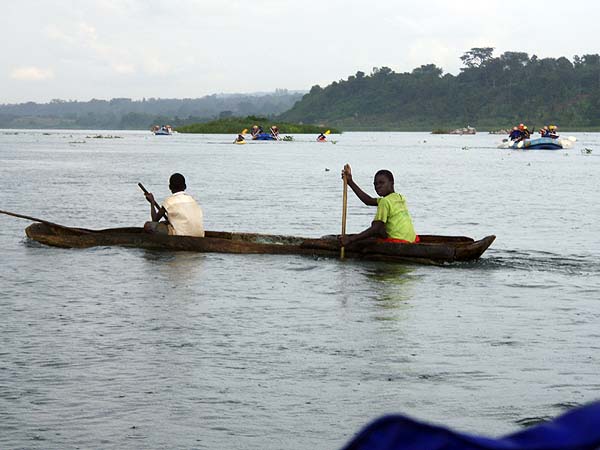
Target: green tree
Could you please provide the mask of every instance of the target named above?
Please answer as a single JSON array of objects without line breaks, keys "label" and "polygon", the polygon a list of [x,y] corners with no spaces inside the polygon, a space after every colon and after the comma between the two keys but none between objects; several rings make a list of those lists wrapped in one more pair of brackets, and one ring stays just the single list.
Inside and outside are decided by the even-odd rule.
[{"label": "green tree", "polygon": [[472,48],[468,51],[463,54],[460,58],[461,60],[467,68],[476,68],[480,67],[490,60],[491,60],[494,49],[493,47],[482,47],[480,48]]}]

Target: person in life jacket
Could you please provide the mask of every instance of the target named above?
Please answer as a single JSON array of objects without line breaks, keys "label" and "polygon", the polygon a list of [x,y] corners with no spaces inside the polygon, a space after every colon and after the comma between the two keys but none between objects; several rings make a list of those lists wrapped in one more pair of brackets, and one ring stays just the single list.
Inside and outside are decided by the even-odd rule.
[{"label": "person in life jacket", "polygon": [[519,135],[515,141],[518,142],[525,140],[530,138],[530,131],[529,131],[527,126],[526,126],[522,123],[520,123],[518,127]]},{"label": "person in life jacket", "polygon": [[262,127],[261,127],[258,125],[253,125],[251,129],[251,135],[254,140],[257,136],[259,134],[263,132]]},{"label": "person in life jacket", "polygon": [[279,131],[277,126],[275,125],[274,125],[270,127],[270,133],[272,137],[276,140],[279,140]]},{"label": "person in life jacket", "polygon": [[511,141],[515,141],[521,136],[521,132],[518,128],[517,126],[514,126],[512,130],[509,134],[509,138]]},{"label": "person in life jacket", "polygon": [[326,136],[322,133],[317,137],[317,141],[321,142],[326,141]]},{"label": "person in life jacket", "polygon": [[559,136],[557,133],[557,126],[555,125],[550,125],[548,128],[548,133],[546,137],[549,137],[555,139],[559,137]]}]

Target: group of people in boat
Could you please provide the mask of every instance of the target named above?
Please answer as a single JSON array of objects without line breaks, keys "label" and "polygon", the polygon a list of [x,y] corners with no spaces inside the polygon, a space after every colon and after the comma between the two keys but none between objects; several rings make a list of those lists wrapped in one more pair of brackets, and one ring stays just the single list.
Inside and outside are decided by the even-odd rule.
[{"label": "group of people in boat", "polygon": [[[281,140],[279,133],[279,129],[276,125],[272,125],[269,129],[269,134],[265,133],[261,125],[253,125],[251,129],[251,139],[254,140]],[[248,129],[244,129],[241,133],[239,133],[234,141],[234,143],[238,144],[245,143],[246,140],[244,135]],[[316,140],[319,142],[325,142],[327,139],[326,135],[330,132],[328,129],[325,133],[321,133],[317,136]]]},{"label": "group of people in boat", "polygon": [[[368,228],[357,234],[346,235],[338,237],[342,246],[369,239],[377,239],[385,242],[400,243],[412,243],[419,242],[419,237],[415,232],[411,217],[408,211],[406,200],[401,194],[395,192],[393,174],[388,170],[382,169],[375,174],[373,183],[377,197],[373,197],[362,190],[354,180],[350,164],[345,164],[342,170],[342,177],[355,194],[365,205],[378,207],[371,225]],[[152,193],[148,192],[144,193],[146,199],[149,203],[151,220],[145,223],[144,230],[148,233],[204,237],[203,210],[193,197],[185,192],[187,187],[185,177],[179,173],[173,173],[169,179],[169,189],[172,194],[165,199],[161,206],[157,203]]]},{"label": "group of people in boat", "polygon": [[554,139],[556,139],[560,136],[557,133],[557,126],[555,125],[545,125],[544,127],[539,130],[541,137],[546,137]]},{"label": "group of people in boat", "polygon": [[[265,133],[261,125],[253,125],[251,129],[251,140],[280,140],[279,131],[277,125],[272,125],[269,129],[269,133]],[[241,133],[240,132],[233,143],[245,143],[245,137],[244,135],[247,130],[245,128]]]},{"label": "group of people in boat", "polygon": [[[258,125],[254,125],[251,129],[251,135],[253,140],[259,139],[261,135],[267,134],[263,130],[262,126]],[[272,138],[274,140],[279,140],[279,130],[277,126],[273,125],[269,128],[269,132],[268,137]]]},{"label": "group of people in boat", "polygon": [[161,126],[157,125],[154,125],[151,130],[154,134],[172,134],[173,132],[171,125],[165,125]]},{"label": "group of people in boat", "polygon": [[[509,135],[509,138],[511,141],[518,142],[522,141],[531,137],[531,132],[525,124],[521,123],[517,126],[513,127]],[[538,131],[542,137],[547,137],[555,139],[559,137],[557,133],[557,125],[546,125]]]}]

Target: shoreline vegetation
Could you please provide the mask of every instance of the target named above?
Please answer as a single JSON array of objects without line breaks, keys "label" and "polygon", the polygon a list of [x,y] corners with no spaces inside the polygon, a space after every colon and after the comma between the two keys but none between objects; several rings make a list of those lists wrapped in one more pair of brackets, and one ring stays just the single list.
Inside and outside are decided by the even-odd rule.
[{"label": "shoreline vegetation", "polygon": [[11,129],[149,129],[154,124],[170,124],[180,133],[237,133],[256,124],[262,126],[266,132],[271,125],[277,125],[282,134],[320,133],[327,129],[334,133],[342,131],[429,132],[442,135],[471,125],[478,133],[510,129],[520,123],[526,124],[531,131],[553,123],[562,132],[600,132],[600,54],[574,55],[570,60],[566,57],[543,58],[523,52],[507,51],[496,57],[492,46],[467,50],[460,58],[464,66],[456,76],[433,64],[422,65],[409,72],[398,73],[387,67],[374,67],[369,75],[361,71],[323,87],[316,85],[307,93],[282,90],[260,95],[240,94],[207,96],[199,99],[144,99],[137,102],[127,98],[118,98],[107,101],[94,99],[88,102],[54,100],[47,104],[26,103],[15,105],[0,105],[0,128]]},{"label": "shoreline vegetation", "polygon": [[556,124],[561,131],[600,131],[600,54],[575,55],[571,60],[563,56],[554,58],[542,58],[522,52],[507,51],[497,57],[493,56],[494,47],[484,47],[470,49],[460,58],[464,66],[458,75],[446,73],[434,64],[427,64],[408,72],[398,73],[387,67],[374,67],[370,75],[361,71],[323,87],[316,85],[289,110],[279,115],[279,119],[307,123],[324,122],[348,131],[381,131],[452,130],[470,125],[479,131],[505,129],[523,123],[533,130],[550,124]]},{"label": "shoreline vegetation", "polygon": [[175,131],[182,133],[211,134],[237,134],[246,129],[251,129],[253,125],[257,125],[262,126],[263,130],[268,133],[270,126],[277,125],[281,135],[286,134],[318,134],[330,129],[332,134],[341,134],[340,130],[330,126],[283,122],[264,117],[250,116],[246,117],[234,117],[224,118],[204,123],[199,123],[176,127]]}]

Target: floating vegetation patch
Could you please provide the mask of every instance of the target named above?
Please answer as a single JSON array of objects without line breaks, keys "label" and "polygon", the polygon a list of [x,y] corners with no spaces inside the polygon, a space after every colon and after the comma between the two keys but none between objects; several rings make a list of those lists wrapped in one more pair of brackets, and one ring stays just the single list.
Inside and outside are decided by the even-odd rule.
[{"label": "floating vegetation patch", "polygon": [[92,136],[86,136],[86,138],[92,139],[90,138],[97,139],[121,139],[122,137],[123,136],[113,135],[96,135]]}]

